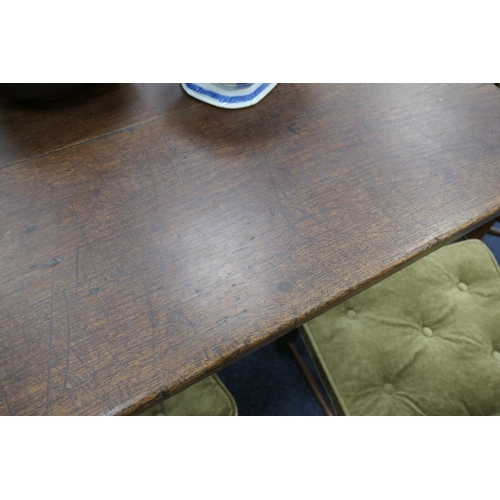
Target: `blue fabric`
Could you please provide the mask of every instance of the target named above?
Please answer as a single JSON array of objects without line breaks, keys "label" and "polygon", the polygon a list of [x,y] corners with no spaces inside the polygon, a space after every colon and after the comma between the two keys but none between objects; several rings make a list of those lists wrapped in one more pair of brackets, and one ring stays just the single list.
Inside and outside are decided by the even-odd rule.
[{"label": "blue fabric", "polygon": [[[293,415],[316,416],[324,415],[321,409],[293,358],[288,350],[281,350],[275,342],[260,349],[218,373],[218,375],[234,398],[238,407],[238,415],[243,416],[280,416]],[[297,342],[299,348],[312,370],[314,367],[300,338]]]},{"label": "blue fabric", "polygon": [[[488,234],[483,238],[483,241],[490,249],[495,256],[496,260],[500,263],[500,237]],[[496,223],[494,227],[500,230],[500,223]]]}]

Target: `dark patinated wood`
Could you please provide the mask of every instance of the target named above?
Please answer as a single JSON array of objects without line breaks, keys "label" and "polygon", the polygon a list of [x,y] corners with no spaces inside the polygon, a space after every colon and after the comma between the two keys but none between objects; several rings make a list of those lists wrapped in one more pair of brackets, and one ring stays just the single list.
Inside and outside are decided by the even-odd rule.
[{"label": "dark patinated wood", "polygon": [[12,101],[0,98],[0,168],[36,156],[115,132],[128,127],[153,120],[177,110],[200,105],[199,101],[186,98],[179,84],[94,84],[74,95],[56,100],[33,102]]},{"label": "dark patinated wood", "polygon": [[487,234],[492,231],[492,228],[495,223],[495,220],[491,220],[487,222],[478,227],[467,234],[467,238],[480,239],[481,239]]},{"label": "dark patinated wood", "polygon": [[326,416],[337,416],[327,397],[316,380],[313,374],[309,368],[296,343],[296,342],[300,335],[299,329],[294,329],[293,331],[280,338],[277,340],[278,346],[282,349],[286,348],[291,354],[320,406]]},{"label": "dark patinated wood", "polygon": [[[104,93],[77,105],[88,119],[62,120],[59,126],[62,145],[55,153],[58,124],[46,109],[38,122],[30,122],[28,135],[23,136],[20,117],[37,117],[37,111],[9,109],[9,119],[1,119],[0,220],[0,414],[128,414],[144,409],[278,337],[411,262],[500,214],[500,93],[494,85],[396,85],[280,84],[257,106],[232,112],[204,105],[178,92],[174,101],[156,99],[161,113],[150,106],[148,86],[115,88],[109,98],[129,112],[121,116],[111,103],[108,110]],[[95,130],[87,123],[93,115]]]}]

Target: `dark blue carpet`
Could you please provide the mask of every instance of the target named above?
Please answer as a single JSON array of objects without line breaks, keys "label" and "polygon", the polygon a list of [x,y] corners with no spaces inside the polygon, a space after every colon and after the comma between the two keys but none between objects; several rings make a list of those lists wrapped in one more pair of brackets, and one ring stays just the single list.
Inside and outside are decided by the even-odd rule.
[{"label": "dark blue carpet", "polygon": [[[220,377],[234,397],[238,407],[238,415],[272,415],[276,416],[295,415],[323,415],[322,410],[306,382],[291,354],[287,349],[280,349],[275,342],[260,349],[218,373]],[[298,339],[297,343],[300,350],[306,359],[311,369],[313,368],[302,340]]]},{"label": "dark blue carpet", "polygon": [[[487,234],[483,239],[483,242],[487,245],[495,256],[497,261],[500,262],[500,237]],[[500,230],[500,223],[496,223],[494,227]]]},{"label": "dark blue carpet", "polygon": [[[219,372],[220,377],[234,397],[237,403],[239,415],[270,416],[301,415],[305,416],[324,415],[320,407],[290,353],[286,350],[279,350],[277,343],[272,343]],[[483,241],[492,251],[496,258],[500,263],[500,238],[492,235],[486,235]],[[297,345],[312,369],[312,364],[303,343],[300,339]],[[500,229],[500,224],[495,225]]]}]

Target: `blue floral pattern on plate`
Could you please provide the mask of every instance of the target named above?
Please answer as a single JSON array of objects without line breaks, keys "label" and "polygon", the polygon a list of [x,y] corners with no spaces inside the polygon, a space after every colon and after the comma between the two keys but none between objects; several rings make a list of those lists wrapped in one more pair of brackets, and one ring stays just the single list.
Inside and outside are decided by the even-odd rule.
[{"label": "blue floral pattern on plate", "polygon": [[223,103],[235,103],[251,101],[252,100],[266,89],[270,84],[266,83],[261,84],[256,90],[249,94],[245,95],[235,96],[231,96],[223,95],[207,89],[201,87],[195,84],[191,83],[185,83],[186,87],[193,91],[211,98]]}]

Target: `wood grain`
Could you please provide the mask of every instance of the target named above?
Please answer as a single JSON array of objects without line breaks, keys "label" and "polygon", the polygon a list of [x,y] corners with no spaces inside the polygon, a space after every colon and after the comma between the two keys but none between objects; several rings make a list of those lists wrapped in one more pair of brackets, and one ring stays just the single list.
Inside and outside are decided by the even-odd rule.
[{"label": "wood grain", "polygon": [[[100,129],[105,135],[96,138],[84,122],[79,143],[71,145],[79,131],[60,131],[68,146],[49,153],[56,128],[55,119],[47,118],[54,129],[34,147],[17,137],[24,155],[43,154],[20,163],[10,148],[0,154],[5,167],[0,170],[0,336],[0,414],[128,414],[144,409],[269,342],[411,262],[500,213],[500,91],[493,85],[396,85],[280,84],[258,106],[236,111],[219,110],[179,94],[174,111],[111,133],[112,122]],[[139,87],[128,106],[141,121],[154,115]]]},{"label": "wood grain", "polygon": [[186,98],[179,84],[96,84],[76,94],[62,99],[34,102],[13,101],[0,98],[0,168],[7,165],[108,134],[127,127],[152,120],[176,110],[199,105],[199,101]]}]

